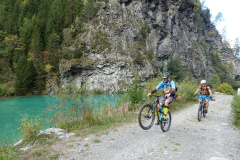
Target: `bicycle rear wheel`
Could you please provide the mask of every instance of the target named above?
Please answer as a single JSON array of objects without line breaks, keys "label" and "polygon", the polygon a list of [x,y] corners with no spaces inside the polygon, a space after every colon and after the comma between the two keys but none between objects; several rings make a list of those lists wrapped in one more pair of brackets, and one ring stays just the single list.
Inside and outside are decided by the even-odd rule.
[{"label": "bicycle rear wheel", "polygon": [[170,127],[171,123],[171,114],[168,110],[168,113],[166,115],[166,120],[161,120],[160,122],[161,130],[164,132],[168,131]]},{"label": "bicycle rear wheel", "polygon": [[139,124],[142,129],[147,130],[151,128],[154,122],[155,116],[155,111],[153,110],[153,106],[149,104],[144,105],[142,108],[141,108],[139,112],[138,119]]},{"label": "bicycle rear wheel", "polygon": [[202,105],[200,103],[198,110],[198,120],[200,123],[202,116]]}]

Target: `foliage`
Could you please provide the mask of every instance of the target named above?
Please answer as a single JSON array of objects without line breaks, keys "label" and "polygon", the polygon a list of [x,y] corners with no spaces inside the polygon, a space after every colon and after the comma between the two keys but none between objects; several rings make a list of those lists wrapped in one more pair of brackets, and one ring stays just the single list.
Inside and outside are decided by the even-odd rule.
[{"label": "foliage", "polygon": [[0,151],[0,160],[7,160],[14,159],[15,155],[16,155],[17,151],[15,147],[8,146],[3,148],[1,146]]},{"label": "foliage", "polygon": [[60,125],[62,126],[64,122],[65,123],[67,124],[68,122],[77,121],[83,119],[83,114],[85,105],[86,106],[91,107],[90,102],[87,103],[88,92],[83,88],[78,89],[78,88],[73,86],[72,84],[68,84],[62,88],[60,92],[56,97],[58,99],[59,103],[49,107],[46,111],[48,118],[49,116],[50,122],[51,123],[55,125],[55,126]]},{"label": "foliage", "polygon": [[[143,93],[144,90],[143,89],[140,85],[140,81],[138,76],[136,76],[133,80],[133,85],[128,89],[127,94],[129,98],[130,103],[131,101],[131,105],[132,107],[136,104],[144,102]],[[134,110],[134,108],[129,109],[132,110]]]},{"label": "foliage", "polygon": [[33,91],[34,83],[36,72],[33,66],[33,63],[28,61],[27,60],[26,55],[22,54],[19,59],[16,65],[15,74],[15,83],[14,83],[16,94],[19,95],[31,94]]},{"label": "foliage", "polygon": [[226,83],[222,83],[219,87],[218,89],[220,92],[228,94],[228,95],[232,95],[233,93],[233,89],[231,85],[230,87],[230,85]]},{"label": "foliage", "polygon": [[178,100],[180,100],[181,103],[185,103],[190,101],[194,101],[196,99],[193,96],[194,92],[197,90],[198,86],[195,82],[188,77],[185,78],[185,79],[178,84],[178,90],[177,94],[179,95]]},{"label": "foliage", "polygon": [[201,0],[196,0],[194,3],[193,14],[194,12],[193,17],[194,26],[201,32],[203,32],[207,29],[206,28],[207,25],[205,25],[210,23],[211,13],[210,15],[210,10],[208,8],[204,9],[203,10],[203,6],[200,1]]},{"label": "foliage", "polygon": [[232,86],[233,89],[236,90],[239,88],[240,88],[240,84],[233,79],[230,75],[231,74],[226,74],[228,75],[224,76],[223,82],[227,83]]},{"label": "foliage", "polygon": [[15,92],[14,87],[12,87],[11,83],[2,83],[4,84],[0,84],[0,96],[9,95],[14,95]]},{"label": "foliage", "polygon": [[154,55],[154,50],[153,49],[146,51],[146,53],[147,59],[151,61],[152,59],[153,61]]},{"label": "foliage", "polygon": [[[29,55],[24,57],[32,62],[35,70],[28,70],[30,76],[26,76],[25,80],[33,85],[25,85],[24,87],[18,86],[21,76],[16,72],[15,79],[17,81],[14,86],[16,89],[18,95],[24,95],[33,92],[31,88],[37,89],[39,94],[40,93],[42,82],[46,79],[37,80],[41,77],[45,77],[47,73],[43,73],[45,64],[48,64],[52,66],[51,72],[58,72],[58,62],[61,45],[64,44],[63,29],[72,26],[73,31],[71,36],[75,36],[76,32],[83,31],[83,27],[85,22],[94,18],[100,7],[100,1],[92,0],[87,0],[84,6],[83,0],[43,0],[39,1],[35,0],[28,1],[14,0],[4,1],[0,1],[0,55],[1,61],[4,60],[9,63],[6,67],[10,70],[16,69],[19,71],[23,69],[17,69],[19,64],[19,59],[23,60],[22,53]],[[73,56],[81,58],[81,51],[77,50]],[[42,54],[43,50],[49,53],[43,60]],[[4,73],[0,78],[5,78],[2,80],[8,80],[8,75]],[[24,90],[18,89],[20,88],[25,88]]]},{"label": "foliage", "polygon": [[183,75],[181,71],[182,70],[182,66],[181,61],[177,58],[175,58],[171,57],[167,65],[167,71],[168,71],[170,75],[174,76],[175,81],[179,81],[183,79]]},{"label": "foliage", "polygon": [[40,118],[39,117],[35,117],[35,119],[29,119],[28,115],[25,115],[21,120],[19,123],[21,132],[22,138],[26,140],[30,140],[31,141],[36,139],[40,130],[42,126],[42,123]]},{"label": "foliage", "polygon": [[92,35],[90,39],[91,39],[91,42],[90,47],[94,49],[99,49],[103,50],[107,48],[110,48],[111,43],[108,40],[106,32],[100,30],[98,31],[97,31]]},{"label": "foliage", "polygon": [[98,2],[97,4],[95,0],[87,0],[84,6],[84,14],[87,19],[88,19],[88,21],[94,18],[97,13],[99,9],[100,4]]},{"label": "foliage", "polygon": [[139,32],[137,36],[136,40],[139,41],[140,44],[143,45],[145,44],[145,42],[147,35],[151,32],[150,27],[149,27],[147,22],[145,22],[142,27],[142,28]]},{"label": "foliage", "polygon": [[[149,82],[145,82],[145,88],[144,93],[145,97],[148,93],[152,92],[150,91],[152,90],[156,87],[157,87],[159,83],[163,81],[161,77],[162,72],[161,74],[160,72],[157,76],[158,77],[152,77]],[[159,91],[157,92],[160,92],[162,91],[162,89]]]},{"label": "foliage", "polygon": [[224,15],[220,12],[219,11],[215,18],[213,22],[214,22],[214,25],[217,25],[219,22],[224,21],[223,16]]},{"label": "foliage", "polygon": [[212,86],[212,90],[214,91],[218,91],[218,87],[220,86],[221,82],[220,78],[217,74],[213,74],[212,76],[211,74],[210,80],[209,78],[208,83]]},{"label": "foliage", "polygon": [[238,37],[235,39],[235,42],[233,48],[233,53],[235,57],[240,58],[240,41]]},{"label": "foliage", "polygon": [[144,61],[144,59],[140,52],[138,51],[136,56],[135,57],[133,61],[133,63],[140,65],[143,65]]},{"label": "foliage", "polygon": [[234,118],[234,122],[233,123],[240,128],[240,95],[235,95],[233,100],[231,104],[232,108],[233,108]]}]

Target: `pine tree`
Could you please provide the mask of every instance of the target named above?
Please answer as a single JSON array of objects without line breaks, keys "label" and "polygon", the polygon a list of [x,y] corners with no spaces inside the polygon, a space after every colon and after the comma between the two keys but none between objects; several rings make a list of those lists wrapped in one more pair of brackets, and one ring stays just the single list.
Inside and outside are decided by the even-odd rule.
[{"label": "pine tree", "polygon": [[183,79],[183,76],[181,72],[182,66],[181,61],[177,58],[175,58],[171,57],[170,60],[167,65],[167,70],[169,73],[169,74],[173,76],[176,81],[179,81]]},{"label": "pine tree", "polygon": [[34,82],[36,74],[35,70],[33,66],[32,62],[27,60],[27,55],[23,54],[22,53],[20,57],[19,55],[19,59],[16,65],[15,74],[15,79],[14,84],[16,95],[24,95],[29,94],[33,92]]},{"label": "pine tree", "polygon": [[22,27],[20,27],[20,39],[22,43],[24,46],[24,50],[27,52],[29,50],[29,46],[31,42],[32,33],[33,29],[33,25],[31,20],[26,18],[24,19],[24,23]]},{"label": "pine tree", "polygon": [[66,11],[66,15],[65,20],[66,26],[68,26],[74,23],[76,17],[80,17],[80,19],[83,15],[83,9],[84,5],[83,4],[83,0],[68,0],[67,3]]},{"label": "pine tree", "polygon": [[42,44],[40,40],[40,33],[38,31],[37,26],[35,26],[33,31],[32,38],[29,51],[30,56],[30,60],[32,61],[34,66],[37,71],[39,71],[39,67],[40,69],[42,65],[42,58],[43,60],[41,52],[42,50]]}]

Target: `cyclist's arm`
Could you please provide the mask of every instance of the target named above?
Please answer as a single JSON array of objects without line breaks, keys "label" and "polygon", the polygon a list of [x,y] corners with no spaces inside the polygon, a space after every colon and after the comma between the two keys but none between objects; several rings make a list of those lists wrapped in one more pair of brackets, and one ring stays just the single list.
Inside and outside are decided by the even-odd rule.
[{"label": "cyclist's arm", "polygon": [[154,93],[158,90],[162,88],[163,88],[163,82],[160,82],[158,86],[153,89],[149,94],[148,92],[148,97]]},{"label": "cyclist's arm", "polygon": [[148,97],[157,91],[157,87],[153,89],[148,95]]},{"label": "cyclist's arm", "polygon": [[210,96],[212,96],[212,92],[210,88],[209,90]]},{"label": "cyclist's arm", "polygon": [[199,89],[200,88],[198,88],[195,93],[196,95],[198,93]]}]

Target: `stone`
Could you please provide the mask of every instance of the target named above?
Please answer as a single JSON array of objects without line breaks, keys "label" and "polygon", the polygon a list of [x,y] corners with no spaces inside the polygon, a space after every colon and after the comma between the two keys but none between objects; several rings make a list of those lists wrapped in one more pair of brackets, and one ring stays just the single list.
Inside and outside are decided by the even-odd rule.
[{"label": "stone", "polygon": [[[193,69],[192,77],[198,79],[204,69],[207,80],[212,74],[216,73],[211,66],[211,60],[207,59],[205,52],[194,44],[211,31],[213,35],[204,41],[211,45],[204,50],[218,50],[223,63],[229,64],[229,73],[236,81],[240,82],[240,60],[233,56],[230,49],[224,49],[221,36],[216,30],[215,26],[210,23],[206,23],[207,29],[201,33],[193,24],[193,6],[181,0],[154,0],[150,1],[136,0],[119,0],[102,6],[97,15],[100,22],[95,24],[91,24],[91,30],[82,33],[78,33],[77,37],[82,37],[85,41],[85,49],[83,52],[85,58],[87,57],[85,66],[78,64],[72,60],[60,60],[59,69],[60,76],[59,83],[60,88],[70,82],[78,87],[84,86],[91,90],[100,90],[107,93],[115,93],[119,91],[126,91],[128,86],[132,84],[134,76],[138,74],[141,78],[142,87],[151,77],[159,74],[159,66],[165,69],[170,57],[179,58],[183,67],[183,72],[188,72]],[[89,39],[97,29],[106,34],[106,38],[110,44],[103,49],[97,49],[91,48]],[[153,51],[154,55],[153,59],[144,59],[141,65],[133,63],[138,51],[144,58],[149,50]],[[48,93],[57,93],[56,83],[52,82],[48,82],[49,88],[45,91]],[[146,24],[150,31],[143,35],[141,35]],[[144,40],[139,40],[141,36]]]}]

